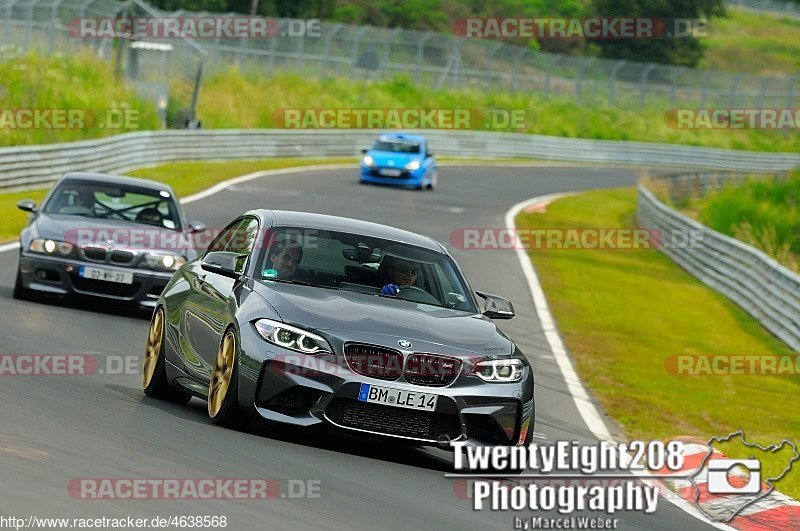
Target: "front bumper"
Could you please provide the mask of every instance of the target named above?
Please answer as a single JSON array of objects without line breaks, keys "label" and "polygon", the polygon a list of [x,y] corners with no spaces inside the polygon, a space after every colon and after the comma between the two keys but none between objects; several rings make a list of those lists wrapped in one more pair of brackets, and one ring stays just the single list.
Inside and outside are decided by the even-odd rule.
[{"label": "front bumper", "polygon": [[[533,379],[530,367],[526,367],[522,380],[514,383],[487,383],[474,376],[462,374],[450,385],[443,387],[409,384],[403,377],[390,381],[363,376],[350,370],[344,361],[332,355],[325,357],[305,355],[264,344],[263,340],[243,334],[239,384],[241,405],[252,414],[263,419],[300,426],[325,425],[343,431],[390,438],[417,445],[445,446],[448,441],[455,440],[477,445],[516,445],[524,443],[529,430],[533,430],[534,414]],[[438,395],[436,409],[431,412],[388,405],[360,402],[358,398],[361,383]]]},{"label": "front bumper", "polygon": [[[360,181],[365,182],[383,184],[388,184],[400,186],[420,186],[423,182],[425,174],[424,168],[412,171],[402,168],[391,168],[371,167],[361,166]],[[401,172],[398,177],[381,175],[381,170],[398,170]]]},{"label": "front bumper", "polygon": [[[20,254],[19,270],[22,287],[30,290],[57,295],[77,294],[135,304],[150,308],[154,308],[162,291],[172,277],[173,273],[103,264],[71,258],[60,258],[24,252]],[[126,284],[83,278],[78,275],[80,266],[95,267],[133,274],[133,284]]]}]

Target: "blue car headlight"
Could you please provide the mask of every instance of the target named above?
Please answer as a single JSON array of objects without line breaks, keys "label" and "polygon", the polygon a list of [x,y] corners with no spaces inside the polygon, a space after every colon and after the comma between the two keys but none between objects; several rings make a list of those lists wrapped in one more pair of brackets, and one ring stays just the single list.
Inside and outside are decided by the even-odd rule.
[{"label": "blue car headlight", "polygon": [[371,167],[375,165],[374,159],[369,155],[367,155],[363,157],[362,161],[365,166]]},{"label": "blue car headlight", "polygon": [[404,167],[408,170],[413,171],[414,171],[420,168],[420,163],[418,160],[414,160],[410,162]]}]

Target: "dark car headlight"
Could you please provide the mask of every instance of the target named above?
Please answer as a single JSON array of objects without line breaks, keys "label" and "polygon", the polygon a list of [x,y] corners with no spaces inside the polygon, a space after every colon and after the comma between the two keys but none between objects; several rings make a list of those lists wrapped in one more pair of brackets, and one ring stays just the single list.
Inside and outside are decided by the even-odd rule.
[{"label": "dark car headlight", "polygon": [[30,243],[28,250],[33,252],[51,255],[56,255],[67,256],[71,255],[74,249],[74,245],[70,243],[56,240],[49,239],[37,238]]},{"label": "dark car headlight", "polygon": [[332,353],[331,347],[323,337],[308,331],[276,321],[265,319],[260,319],[254,323],[256,329],[263,339],[277,346],[307,354]]},{"label": "dark car headlight", "polygon": [[145,255],[142,265],[151,269],[166,271],[176,271],[183,265],[186,263],[186,258],[182,255],[151,253]]},{"label": "dark car headlight", "polygon": [[504,359],[502,360],[492,360],[479,362],[473,367],[472,374],[476,375],[486,382],[501,383],[517,382],[521,380],[525,363],[518,359]]}]

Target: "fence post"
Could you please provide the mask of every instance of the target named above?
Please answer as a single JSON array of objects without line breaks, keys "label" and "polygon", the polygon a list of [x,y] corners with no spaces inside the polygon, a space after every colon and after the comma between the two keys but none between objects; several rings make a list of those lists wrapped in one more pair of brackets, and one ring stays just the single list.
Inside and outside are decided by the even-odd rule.
[{"label": "fence post", "polygon": [[401,32],[403,28],[395,28],[389,35],[387,42],[384,56],[384,60],[380,67],[381,71],[385,70],[387,68],[391,58],[391,48],[393,42]]},{"label": "fence post", "polygon": [[679,67],[674,71],[672,76],[670,76],[671,83],[670,96],[670,107],[673,108],[675,107],[675,103],[677,86],[677,79],[686,69],[686,67]]},{"label": "fence post", "polygon": [[617,60],[611,70],[611,79],[609,89],[609,104],[614,106],[616,99],[616,89],[617,75],[622,66],[627,63],[627,60]]},{"label": "fence post", "polygon": [[513,61],[512,71],[511,88],[512,91],[516,90],[518,81],[518,77],[519,63],[521,58],[527,53],[528,49],[526,48],[521,48],[515,55]]},{"label": "fence post", "polygon": [[580,103],[582,97],[582,93],[583,83],[585,72],[589,65],[593,62],[595,58],[591,57],[583,60],[578,72],[575,89],[576,102]]},{"label": "fence post", "polygon": [[352,57],[350,77],[352,78],[355,74],[355,67],[358,57],[359,44],[361,39],[366,32],[371,26],[363,26],[357,31],[353,44]]},{"label": "fence post", "polygon": [[701,97],[700,108],[704,108],[706,104],[708,84],[708,80],[712,72],[708,71],[702,76]]},{"label": "fence post", "polygon": [[762,76],[760,83],[759,94],[757,107],[763,109],[765,104],[765,98],[766,88],[771,78],[768,76]]},{"label": "fence post", "polygon": [[550,60],[548,62],[545,78],[545,82],[544,91],[546,96],[549,95],[550,85],[552,74],[555,64],[561,60],[563,56],[554,54],[549,56]]},{"label": "fence post", "polygon": [[24,39],[23,53],[27,53],[29,50],[29,43],[32,30],[33,20],[33,11],[35,6],[40,0],[32,0],[28,5],[28,16]]},{"label": "fence post", "polygon": [[640,106],[644,106],[646,100],[645,91],[647,86],[648,78],[650,74],[658,65],[654,63],[650,63],[643,71],[640,78]]},{"label": "fence post", "polygon": [[505,44],[498,42],[494,42],[487,52],[487,57],[486,72],[489,78],[489,83],[491,83],[493,75],[492,76],[493,60],[494,56]]},{"label": "fence post", "polygon": [[339,23],[332,26],[331,30],[326,38],[325,47],[325,58],[323,63],[322,74],[323,79],[327,78],[328,68],[331,61],[332,42],[336,34],[343,28],[343,24]]},{"label": "fence post", "polygon": [[740,80],[745,77],[745,74],[740,74],[734,77],[731,87],[731,92],[729,100],[729,107],[735,108],[736,104],[737,96],[738,85]]},{"label": "fence post", "polygon": [[418,41],[417,49],[416,62],[415,81],[418,86],[421,81],[421,73],[423,56],[425,43],[436,34],[432,32],[426,32],[424,36]]},{"label": "fence post", "polygon": [[794,83],[798,76],[797,75],[793,75],[788,78],[787,102],[787,108],[791,109],[793,104],[793,87]]}]

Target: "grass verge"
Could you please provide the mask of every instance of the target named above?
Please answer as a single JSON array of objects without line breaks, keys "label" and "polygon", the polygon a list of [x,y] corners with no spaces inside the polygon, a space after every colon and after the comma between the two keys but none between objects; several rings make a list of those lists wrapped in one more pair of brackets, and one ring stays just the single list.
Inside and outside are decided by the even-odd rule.
[{"label": "grass verge", "polygon": [[[581,377],[607,411],[632,439],[671,439],[678,436],[694,436],[704,440],[713,435],[724,435],[742,427],[751,442],[776,443],[785,438],[800,442],[800,414],[796,408],[783,406],[799,392],[800,380],[795,376],[717,375],[676,375],[666,369],[675,355],[789,355],[793,352],[735,304],[699,282],[655,249],[600,250],[578,249],[533,249],[528,253],[537,270],[555,317]],[[605,228],[634,226],[636,204],[634,188],[591,192],[559,200],[549,206],[545,214],[520,214],[516,221],[518,228]],[[777,485],[779,490],[800,498],[800,466]],[[771,456],[763,462],[764,475],[781,465],[781,456]],[[727,446],[726,450],[734,457],[748,457],[744,448]]]}]

